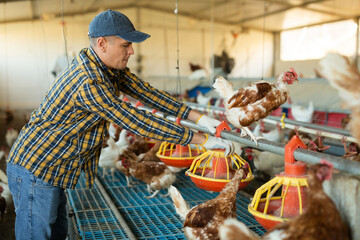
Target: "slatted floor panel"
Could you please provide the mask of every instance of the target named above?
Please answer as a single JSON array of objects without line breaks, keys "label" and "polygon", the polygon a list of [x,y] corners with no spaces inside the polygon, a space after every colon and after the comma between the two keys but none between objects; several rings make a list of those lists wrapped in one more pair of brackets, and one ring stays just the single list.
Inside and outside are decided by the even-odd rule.
[{"label": "slatted floor panel", "polygon": [[[116,172],[113,178],[110,173],[104,176],[101,168],[99,168],[98,177],[136,238],[145,240],[160,239],[186,239],[182,231],[182,222],[173,207],[170,197],[164,197],[158,196],[149,200],[143,197],[149,195],[146,189],[146,185],[139,181],[134,181],[135,186],[131,188],[126,187],[126,179],[120,172]],[[128,239],[126,234],[98,190],[96,185],[94,189],[86,189],[85,181],[83,176],[77,185],[76,189],[67,191],[69,202],[76,216],[76,222],[79,234],[82,239]],[[196,205],[205,201],[216,197],[219,193],[209,192],[198,188],[192,183],[191,179],[182,172],[177,175],[177,179],[174,186],[178,188],[181,193],[190,206]],[[266,232],[246,209],[251,200],[238,193],[237,202],[237,218],[248,226],[253,231],[261,236]],[[167,192],[163,189],[160,194],[165,195]]]}]

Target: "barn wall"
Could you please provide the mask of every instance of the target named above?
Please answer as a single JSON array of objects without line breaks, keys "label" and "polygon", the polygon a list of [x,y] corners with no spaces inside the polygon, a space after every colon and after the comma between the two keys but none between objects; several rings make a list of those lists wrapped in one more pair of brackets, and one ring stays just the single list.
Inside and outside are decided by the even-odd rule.
[{"label": "barn wall", "polygon": [[[10,23],[0,25],[0,94],[0,109],[9,106],[13,109],[29,109],[36,108],[54,79],[52,72],[57,58],[65,55],[65,47],[60,18],[53,18],[49,15],[47,19],[33,21]],[[272,70],[273,38],[271,34],[264,34],[259,31],[242,30],[236,39],[232,36],[231,31],[240,31],[236,27],[217,24],[212,25],[209,21],[203,21],[192,19],[188,17],[179,16],[178,21],[180,77],[185,78],[190,75],[189,61],[202,65],[210,72],[210,59],[212,53],[219,54],[225,49],[229,52],[230,56],[235,58],[235,68],[229,77],[270,77]],[[132,71],[137,73],[141,66],[141,75],[144,80],[148,80],[157,88],[176,91],[177,66],[177,44],[176,15],[150,10],[130,8],[132,9],[121,9],[133,22],[136,27],[145,32],[151,34],[151,38],[140,44],[134,44],[135,55],[131,58],[128,65]],[[68,54],[72,56],[84,47],[88,46],[87,32],[89,23],[97,13],[64,17]],[[199,83],[184,80],[181,84],[181,90]],[[264,49],[263,48],[263,35],[265,40]]]}]

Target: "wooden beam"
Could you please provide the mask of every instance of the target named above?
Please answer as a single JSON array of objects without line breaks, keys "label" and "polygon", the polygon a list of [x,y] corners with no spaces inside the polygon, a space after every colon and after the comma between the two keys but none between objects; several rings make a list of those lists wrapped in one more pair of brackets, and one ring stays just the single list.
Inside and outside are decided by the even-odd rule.
[{"label": "wooden beam", "polygon": [[244,19],[241,20],[237,22],[233,22],[233,24],[241,24],[245,23],[249,21],[256,20],[260,18],[260,19],[265,17],[268,16],[276,14],[281,13],[294,8],[303,7],[310,4],[323,2],[324,1],[329,1],[327,0],[314,0],[306,2],[305,2],[299,5],[292,5],[279,10],[274,11],[266,13],[252,17]]},{"label": "wooden beam", "polygon": [[[341,15],[333,12],[322,10],[312,8],[307,5],[303,6],[297,6],[293,4],[284,1],[274,0],[265,0],[272,3],[281,4],[288,7],[294,6],[300,8],[307,10],[309,10],[315,12],[326,14],[335,15],[341,17],[346,17],[343,15]],[[319,3],[324,2],[328,0],[324,0]],[[314,4],[316,4],[315,2]]]}]

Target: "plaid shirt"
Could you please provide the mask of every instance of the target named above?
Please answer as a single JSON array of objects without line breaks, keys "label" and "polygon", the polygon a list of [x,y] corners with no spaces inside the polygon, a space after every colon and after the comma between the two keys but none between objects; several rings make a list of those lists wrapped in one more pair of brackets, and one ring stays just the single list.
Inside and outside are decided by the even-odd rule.
[{"label": "plaid shirt", "polygon": [[132,107],[129,103],[119,100],[120,91],[130,96],[140,100],[143,104],[155,109],[181,118],[186,119],[191,109],[168,94],[152,87],[147,83],[142,81],[127,69],[122,71],[110,69],[106,67],[91,48],[84,48],[72,62],[70,66],[61,73],[45,96],[39,108],[32,113],[29,122],[24,126],[11,150],[8,161],[24,167],[41,179],[55,186],[74,189],[82,170],[86,173],[87,187],[92,187],[97,169],[101,149],[110,121],[133,133],[154,139],[186,145],[192,140],[193,132],[166,119],[160,118],[149,112]]}]

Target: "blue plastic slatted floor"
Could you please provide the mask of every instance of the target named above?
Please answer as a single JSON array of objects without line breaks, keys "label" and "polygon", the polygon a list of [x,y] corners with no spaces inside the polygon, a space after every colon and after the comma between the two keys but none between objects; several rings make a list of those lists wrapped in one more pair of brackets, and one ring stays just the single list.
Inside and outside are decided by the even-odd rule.
[{"label": "blue plastic slatted floor", "polygon": [[[139,181],[135,181],[136,185],[131,188],[127,188],[125,177],[119,172],[115,173],[114,178],[109,175],[102,178],[102,169],[99,168],[98,176],[103,185],[115,204],[125,221],[137,239],[186,239],[182,231],[182,222],[174,210],[170,197],[164,197],[158,196],[149,200],[143,197],[149,195],[146,189],[146,185]],[[84,178],[81,178],[75,190],[69,190],[68,193],[69,202],[75,213],[79,235],[83,239],[128,239],[126,234],[96,187],[93,189],[86,189]],[[174,186],[176,186],[190,206],[196,205],[205,201],[216,197],[218,193],[210,192],[197,188],[190,179],[181,172],[178,176]],[[237,213],[238,219],[246,224],[253,231],[261,236],[266,232],[246,209],[250,200],[238,193],[237,204]],[[167,193],[164,189],[161,194]]]}]

